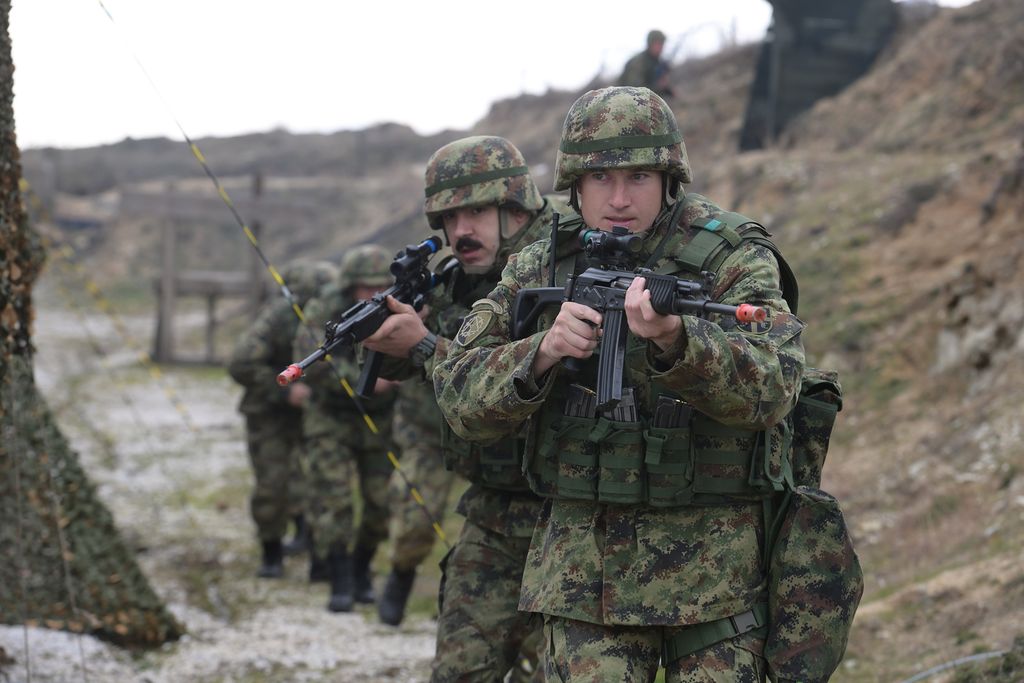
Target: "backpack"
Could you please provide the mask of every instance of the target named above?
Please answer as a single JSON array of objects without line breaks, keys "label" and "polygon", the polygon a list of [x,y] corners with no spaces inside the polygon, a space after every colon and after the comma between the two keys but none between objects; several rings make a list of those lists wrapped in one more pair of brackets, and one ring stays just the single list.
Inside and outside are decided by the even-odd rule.
[{"label": "backpack", "polygon": [[798,401],[788,420],[792,433],[791,476],[768,530],[766,566],[768,573],[768,631],[764,651],[770,679],[776,682],[798,681],[812,683],[828,681],[844,656],[855,613],[863,593],[863,573],[838,502],[834,497],[819,488],[822,470],[836,416],[842,406],[842,394],[837,373],[806,367]]},{"label": "backpack", "polygon": [[[764,650],[770,680],[778,682],[798,681],[812,683],[828,680],[843,658],[855,613],[863,592],[863,573],[837,499],[820,489],[822,471],[836,417],[842,406],[842,391],[837,372],[808,367],[804,370],[797,404],[780,427],[791,439],[790,457],[780,474],[783,492],[765,504],[766,542],[765,564],[768,577],[768,628]],[[798,287],[795,275],[763,226],[740,214],[725,211],[692,221],[691,226],[705,228],[694,242],[698,247],[682,258],[689,269],[716,271],[726,256],[742,240],[750,240],[771,250],[779,264],[783,295],[793,313],[797,313]]]}]

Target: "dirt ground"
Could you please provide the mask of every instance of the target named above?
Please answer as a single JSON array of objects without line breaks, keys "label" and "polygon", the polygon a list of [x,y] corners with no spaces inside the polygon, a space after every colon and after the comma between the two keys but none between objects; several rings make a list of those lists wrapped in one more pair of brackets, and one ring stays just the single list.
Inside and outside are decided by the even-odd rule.
[{"label": "dirt ground", "polygon": [[[127,542],[135,548],[143,570],[175,616],[187,627],[188,635],[155,651],[132,653],[88,636],[21,626],[0,626],[0,651],[13,661],[0,669],[0,681],[170,682],[175,681],[426,681],[437,628],[428,608],[414,611],[399,630],[380,624],[372,607],[342,615],[326,612],[327,586],[308,583],[306,557],[287,558],[284,580],[255,579],[258,556],[247,502],[252,479],[237,402],[241,392],[221,368],[192,366],[160,367],[157,378],[138,358],[138,351],[148,348],[154,317],[146,312],[120,318],[135,339],[125,345],[110,318],[47,273],[37,289],[36,380]],[[417,584],[418,601],[429,602],[437,580],[428,574]],[[377,557],[377,588],[381,590],[386,561],[383,550]],[[186,322],[201,324],[202,316],[184,317]],[[95,351],[96,341],[109,351],[102,356]]]}]

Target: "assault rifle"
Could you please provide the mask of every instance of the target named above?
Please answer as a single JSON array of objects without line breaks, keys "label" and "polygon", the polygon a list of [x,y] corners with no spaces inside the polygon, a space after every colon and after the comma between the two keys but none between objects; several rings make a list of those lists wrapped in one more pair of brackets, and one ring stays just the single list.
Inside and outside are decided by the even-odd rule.
[{"label": "assault rifle", "polygon": [[[422,308],[428,292],[447,278],[453,269],[449,266],[440,273],[432,273],[427,266],[429,258],[441,248],[441,239],[433,236],[416,245],[408,245],[397,254],[390,266],[390,271],[396,282],[389,288],[374,295],[371,299],[360,301],[342,313],[338,322],[327,322],[325,328],[325,340],[318,349],[301,361],[290,365],[277,376],[277,383],[283,387],[302,377],[305,369],[314,363],[325,358],[337,347],[357,344],[377,331],[391,313],[385,300],[389,295],[401,302],[411,305],[418,311]],[[355,390],[358,395],[364,397],[372,395],[382,359],[377,352],[367,351]]]},{"label": "assault rifle", "polygon": [[[597,382],[597,411],[613,410],[623,397],[623,373],[628,329],[624,309],[625,291],[637,277],[645,277],[645,289],[651,291],[651,305],[661,315],[688,314],[702,316],[712,313],[730,316],[741,322],[763,322],[768,312],[763,308],[744,303],[737,306],[714,303],[710,298],[714,277],[712,273],[703,272],[701,281],[688,280],[669,275],[659,275],[646,268],[628,270],[625,264],[640,250],[642,238],[617,225],[611,233],[594,230],[580,232],[580,241],[591,261],[599,264],[577,275],[570,275],[564,287],[555,286],[523,289],[517,292],[511,312],[511,333],[513,340],[522,339],[530,334],[543,310],[549,306],[571,301],[581,303],[601,313],[603,333],[599,351]],[[562,362],[572,370],[580,369],[576,358],[565,358]],[[552,285],[554,278],[554,265],[552,261]]]}]

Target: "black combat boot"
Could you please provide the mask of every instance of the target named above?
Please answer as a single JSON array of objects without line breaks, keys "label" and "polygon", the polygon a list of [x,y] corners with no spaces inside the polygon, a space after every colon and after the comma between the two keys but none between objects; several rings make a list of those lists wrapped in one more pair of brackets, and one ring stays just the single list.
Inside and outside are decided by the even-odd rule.
[{"label": "black combat boot", "polygon": [[403,620],[406,606],[416,575],[416,567],[408,570],[401,570],[393,569],[388,577],[383,594],[378,606],[379,617],[382,622],[397,627]]},{"label": "black combat boot", "polygon": [[327,582],[330,578],[328,564],[327,560],[316,556],[315,552],[311,550],[310,552],[309,583]]},{"label": "black combat boot", "polygon": [[354,585],[354,598],[356,602],[364,604],[374,604],[375,598],[372,583],[372,573],[370,569],[370,565],[376,550],[376,546],[369,546],[358,543],[353,551],[352,566]]},{"label": "black combat boot", "polygon": [[326,609],[332,612],[348,612],[352,611],[354,604],[352,572],[352,561],[344,546],[333,548],[327,557],[330,585],[330,598]]},{"label": "black combat boot", "polygon": [[283,557],[282,544],[280,540],[272,540],[270,541],[262,541],[262,561],[257,573],[258,577],[263,578],[281,578],[283,575]]},{"label": "black combat boot", "polygon": [[283,549],[285,556],[290,556],[302,554],[308,550],[310,546],[309,539],[309,532],[302,514],[294,516],[294,523],[295,529],[293,538],[284,544]]},{"label": "black combat boot", "polygon": [[329,574],[328,565],[326,559],[319,557],[316,552],[316,546],[314,542],[312,529],[307,526],[307,534],[310,563],[309,574],[309,583],[325,582],[329,580]]}]

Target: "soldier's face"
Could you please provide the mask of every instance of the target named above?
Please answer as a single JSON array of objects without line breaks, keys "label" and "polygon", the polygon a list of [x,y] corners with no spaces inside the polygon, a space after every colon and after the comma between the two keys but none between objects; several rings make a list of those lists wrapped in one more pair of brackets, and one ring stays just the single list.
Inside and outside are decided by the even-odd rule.
[{"label": "soldier's face", "polygon": [[609,231],[616,225],[624,226],[631,232],[641,232],[649,229],[660,212],[662,201],[662,173],[655,171],[632,169],[608,169],[589,172],[580,178],[577,185],[578,199],[581,213],[587,225],[593,228]]},{"label": "soldier's face", "polygon": [[500,243],[498,210],[496,206],[464,207],[441,213],[443,226],[454,253],[462,265],[480,268],[488,268],[494,265]]}]

